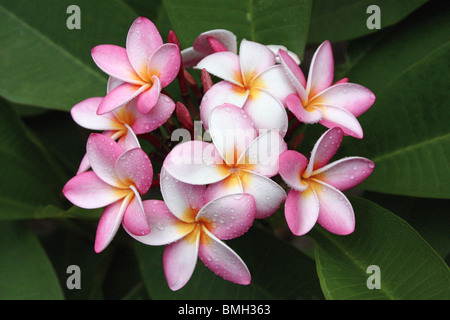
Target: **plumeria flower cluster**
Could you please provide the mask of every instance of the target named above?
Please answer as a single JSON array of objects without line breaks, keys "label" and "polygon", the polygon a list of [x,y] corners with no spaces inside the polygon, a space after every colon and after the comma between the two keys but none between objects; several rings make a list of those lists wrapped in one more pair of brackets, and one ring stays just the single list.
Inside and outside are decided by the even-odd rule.
[{"label": "plumeria flower cluster", "polygon": [[[346,236],[355,230],[355,218],[351,204],[343,192],[363,182],[374,170],[374,162],[361,157],[349,157],[331,162],[345,135],[361,139],[364,134],[357,117],[369,109],[376,99],[369,89],[344,79],[334,83],[334,64],[331,44],[327,41],[320,45],[313,57],[307,79],[300,68],[300,58],[282,45],[266,45],[244,39],[238,44],[236,36],[230,31],[221,29],[206,31],[198,36],[191,47],[182,50],[174,33],[169,34],[168,43],[164,43],[155,25],[147,18],[139,17],[132,24],[127,35],[125,48],[113,45],[99,45],[91,50],[93,60],[109,77],[105,97],[91,97],[73,106],[71,114],[75,122],[92,131],[86,143],[86,153],[75,176],[67,182],[63,189],[64,196],[75,205],[84,208],[104,208],[97,227],[94,249],[99,253],[109,245],[121,226],[131,238],[150,246],[164,246],[163,265],[168,285],[172,290],[179,290],[190,280],[199,259],[218,276],[243,286],[251,282],[250,270],[242,259],[224,241],[244,235],[256,222],[284,210],[287,226],[293,234],[299,236],[308,233],[317,223],[332,233]],[[313,148],[309,160],[294,147],[286,143],[292,132],[290,125],[292,118],[297,125],[319,123],[327,128]],[[158,135],[159,127],[172,134],[178,125],[192,133],[194,121],[200,121],[208,139],[195,139],[167,145]],[[174,101],[163,89],[178,79],[182,101]],[[159,152],[159,158],[141,148],[141,139],[147,139]],[[159,188],[161,198],[150,199],[147,192],[152,188]],[[190,72],[201,71],[201,84],[197,84]],[[198,99],[197,106],[187,92],[189,86]],[[221,79],[214,84],[211,75]]]}]

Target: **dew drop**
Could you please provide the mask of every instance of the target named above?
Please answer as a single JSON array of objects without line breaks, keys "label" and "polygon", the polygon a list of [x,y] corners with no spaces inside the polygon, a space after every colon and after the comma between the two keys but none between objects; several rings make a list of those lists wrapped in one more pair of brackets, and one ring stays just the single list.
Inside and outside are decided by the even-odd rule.
[{"label": "dew drop", "polygon": [[161,231],[164,230],[164,225],[163,224],[159,222],[158,224],[157,222],[156,228]]}]

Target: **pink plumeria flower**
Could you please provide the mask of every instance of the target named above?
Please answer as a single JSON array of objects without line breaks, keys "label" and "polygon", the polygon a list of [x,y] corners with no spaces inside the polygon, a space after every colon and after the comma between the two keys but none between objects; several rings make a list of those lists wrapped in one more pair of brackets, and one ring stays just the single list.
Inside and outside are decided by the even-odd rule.
[{"label": "pink plumeria flower", "polygon": [[[75,105],[71,110],[71,115],[75,122],[86,129],[99,130],[104,130],[102,134],[107,136],[114,140],[118,140],[118,144],[124,151],[140,147],[139,140],[128,123],[129,122],[126,107],[117,108],[114,112],[107,113],[103,115],[97,115],[97,109],[103,98],[101,97],[91,97]],[[77,174],[87,171],[90,167],[88,156],[85,154],[78,168]]]},{"label": "pink plumeria flower", "polygon": [[[287,76],[292,84],[294,93],[290,95],[288,91],[272,92],[281,100],[285,99],[284,103],[289,110],[303,123],[314,123],[318,122],[329,128],[335,127],[339,127],[343,130],[345,134],[361,139],[363,136],[363,131],[356,117],[362,114],[370,108],[375,100],[375,96],[372,91],[358,84],[348,83],[348,79],[344,79],[332,85],[334,74],[334,62],[332,48],[329,41],[325,41],[319,47],[315,53],[311,63],[307,82],[298,64],[283,50],[279,50],[279,56]],[[286,85],[283,89],[287,89]]]},{"label": "pink plumeria flower", "polygon": [[164,201],[156,200],[147,200],[143,202],[148,222],[152,231],[149,235],[142,236],[130,235],[146,245],[166,245],[163,257],[164,272],[170,289],[179,290],[188,282],[195,268],[198,258],[212,271],[226,280],[239,284],[246,285],[250,283],[251,277],[249,270],[240,257],[222,241],[238,237],[245,233],[252,226],[255,215],[255,205],[253,197],[247,194],[238,194],[225,196],[208,202],[205,196],[206,189],[205,185],[191,185],[178,181],[162,169],[161,174],[161,191]]},{"label": "pink plumeria flower", "polygon": [[229,51],[236,53],[237,51],[237,46],[236,35],[228,30],[220,29],[216,29],[207,31],[200,34],[195,40],[192,47],[187,48],[181,51],[182,63],[184,68],[190,68],[194,66],[199,62],[205,57],[211,54],[216,52]]},{"label": "pink plumeria flower", "polygon": [[213,53],[199,62],[195,68],[204,70],[224,80],[213,85],[205,94],[200,104],[200,116],[206,130],[209,130],[209,117],[212,111],[216,106],[227,103],[243,108],[252,119],[256,129],[277,129],[283,137],[287,131],[288,121],[286,110],[280,101],[266,89],[270,88],[274,93],[284,85],[286,81],[281,83],[277,80],[286,78],[282,66],[276,63],[276,56],[267,46],[243,39],[240,44],[239,55],[230,51]]},{"label": "pink plumeria flower", "polygon": [[325,132],[315,144],[309,161],[299,152],[291,150],[286,151],[280,155],[280,165],[279,172],[284,181],[289,185],[291,189],[288,194],[285,205],[285,216],[289,227],[294,235],[303,235],[310,231],[316,222],[329,231],[335,234],[344,235],[352,233],[355,227],[355,219],[353,209],[350,202],[342,192],[357,185],[366,179],[372,172],[375,166],[373,162],[365,158],[359,157],[349,157],[329,163],[330,159],[334,156],[342,141],[344,134],[342,129],[335,127]]},{"label": "pink plumeria flower", "polygon": [[247,193],[252,195],[256,202],[256,218],[261,219],[269,216],[277,210],[286,197],[285,190],[269,178],[278,173],[278,160],[280,153],[287,149],[286,144],[280,134],[275,130],[269,130],[259,135],[250,118],[242,108],[229,104],[225,104],[215,108],[212,112],[210,118],[210,133],[213,143],[198,141],[190,141],[179,144],[168,154],[163,164],[166,170],[177,179],[186,183],[198,185],[209,184],[206,197],[210,200],[227,194],[240,193]]},{"label": "pink plumeria flower", "polygon": [[[126,48],[114,45],[100,45],[93,48],[91,54],[97,66],[114,79],[123,82],[108,93],[100,104],[97,113],[102,114],[113,110],[136,98],[137,109],[142,113],[147,113],[158,103],[161,90],[172,82],[177,76],[181,61],[180,51],[177,45],[169,43],[163,45],[163,40],[154,24],[146,18],[138,17],[129,29],[126,41]],[[166,100],[170,98],[165,96]]]},{"label": "pink plumeria flower", "polygon": [[[150,132],[156,129],[165,123],[171,116],[175,108],[174,102],[161,94],[157,103],[147,114],[143,114],[138,110],[135,98],[126,104],[117,108],[110,112],[100,115],[97,114],[98,108],[103,99],[102,97],[95,97],[89,98],[75,105],[71,110],[72,117],[77,124],[87,129],[103,131],[103,134],[108,136],[117,141],[119,145],[124,151],[135,148],[140,146],[139,142],[136,135]],[[86,154],[80,164],[77,174],[88,170],[90,166]],[[108,86],[108,93],[119,85],[118,81],[109,81]]]},{"label": "pink plumeria flower", "polygon": [[141,235],[148,234],[150,229],[146,219],[140,195],[145,194],[151,186],[153,175],[152,163],[144,151],[140,148],[136,148],[123,152],[122,148],[112,139],[99,133],[92,133],[88,139],[87,146],[87,154],[92,170],[78,174],[66,183],[63,189],[63,193],[67,199],[77,206],[83,208],[90,209],[106,207],[100,219],[97,230],[95,242],[95,251],[100,252],[105,249],[112,240],[122,222],[130,232]]}]

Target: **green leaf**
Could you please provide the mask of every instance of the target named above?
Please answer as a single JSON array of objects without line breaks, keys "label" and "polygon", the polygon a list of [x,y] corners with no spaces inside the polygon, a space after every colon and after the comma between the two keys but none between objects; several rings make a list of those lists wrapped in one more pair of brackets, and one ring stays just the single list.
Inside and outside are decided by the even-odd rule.
[{"label": "green leaf", "polygon": [[438,6],[439,2],[429,3],[425,5],[416,12],[395,26],[370,36],[350,42],[348,50],[350,59],[347,74],[351,81],[356,81],[368,87],[377,94],[379,94],[405,72],[419,64],[431,54],[449,41],[446,35],[450,31],[450,27],[447,22],[450,17],[449,11],[445,9],[446,5]]},{"label": "green leaf", "polygon": [[0,134],[2,138],[0,142],[0,179],[2,182],[0,186],[0,219],[20,219],[32,217],[36,207],[44,205],[49,205],[60,206],[62,198],[62,189],[64,177],[56,164],[49,156],[45,149],[40,145],[38,140],[29,132],[11,109],[3,105],[0,105],[0,111],[2,115],[0,118]]},{"label": "green leaf", "polygon": [[268,45],[272,44],[283,45],[301,57],[304,50],[309,25],[311,0],[244,0],[216,1],[206,0],[194,0],[190,1],[176,0],[165,0],[164,3],[171,23],[183,48],[191,47],[196,37],[203,32],[214,29],[228,29],[237,35],[238,41],[243,38]]},{"label": "green leaf", "polygon": [[[49,219],[34,222],[34,227],[38,231],[39,239],[54,267],[55,271],[62,286],[65,299],[72,300],[104,299],[102,287],[105,275],[111,260],[111,254],[115,250],[110,250],[100,255],[94,252],[93,239],[95,235],[95,224],[90,221],[81,220],[59,219]],[[67,286],[67,283],[74,284],[74,272],[67,268],[71,266],[79,267],[78,271],[80,276],[79,288],[75,289]]]},{"label": "green leaf", "polygon": [[308,42],[320,43],[326,40],[335,41],[339,41],[348,40],[363,36],[378,31],[378,29],[369,29],[367,25],[367,21],[373,13],[372,9],[367,13],[369,6],[374,5],[378,6],[380,10],[380,25],[381,29],[388,27],[400,21],[420,6],[427,2],[427,0],[342,0],[338,1],[320,0],[315,0],[312,5],[311,22],[309,31]]},{"label": "green leaf", "polygon": [[50,262],[38,241],[31,231],[21,222],[6,222],[2,221],[0,225],[0,299],[5,300],[51,300],[64,298],[56,275]]},{"label": "green leaf", "polygon": [[450,216],[447,209],[450,208],[450,200],[446,199],[438,199],[420,198],[401,196],[371,192],[366,192],[363,197],[376,203],[387,209],[406,221],[416,230],[421,234],[421,235],[430,245],[444,260],[450,256],[450,239],[448,235],[448,227],[450,224]]},{"label": "green leaf", "polygon": [[347,140],[339,152],[348,156],[355,155],[368,157],[376,163],[375,171],[361,186],[369,190],[400,195],[437,198],[450,198],[450,174],[448,158],[450,160],[450,133],[448,123],[450,119],[450,109],[443,107],[448,104],[450,80],[450,42],[446,36],[450,30],[448,23],[449,11],[434,12],[432,20],[428,15],[419,14],[383,37],[373,47],[349,72],[350,81],[364,85],[375,92],[377,99],[374,105],[364,114],[358,118],[364,130],[364,139],[357,141],[353,139]]},{"label": "green leaf", "polygon": [[[416,299],[420,300],[449,299],[450,272],[448,267],[438,255],[409,224],[385,209],[367,200],[359,198],[351,198],[356,217],[356,229],[353,234],[346,236],[338,236],[330,233],[319,226],[315,227],[310,234],[316,243],[316,256],[317,270],[326,299],[388,299],[403,300]],[[376,284],[371,276],[376,276],[376,271],[370,271],[369,266],[379,266],[379,281],[380,289],[375,288],[369,289],[368,284]]]},{"label": "green leaf", "polygon": [[[127,4],[119,0],[102,0],[98,1],[82,0],[73,1],[65,0],[50,0],[34,1],[20,0],[16,1],[0,0],[0,36],[1,40],[0,53],[2,60],[0,67],[0,95],[11,101],[17,103],[67,111],[78,102],[92,96],[102,96],[106,94],[106,85],[107,77],[93,62],[90,53],[93,47],[100,44],[113,44],[124,46],[128,30],[137,15]],[[80,9],[81,29],[69,29],[65,23],[72,13],[66,9],[71,5],[77,5]]]},{"label": "green leaf", "polygon": [[295,248],[265,231],[254,226],[248,233],[241,237],[227,242],[230,247],[237,252],[247,265],[252,275],[252,283],[248,286],[238,285],[224,280],[216,275],[199,261],[192,277],[185,287],[173,293],[168,287],[164,276],[162,262],[163,247],[149,247],[137,242],[136,251],[144,283],[150,298],[155,299],[297,299],[318,299],[323,298],[315,271],[314,262]]}]

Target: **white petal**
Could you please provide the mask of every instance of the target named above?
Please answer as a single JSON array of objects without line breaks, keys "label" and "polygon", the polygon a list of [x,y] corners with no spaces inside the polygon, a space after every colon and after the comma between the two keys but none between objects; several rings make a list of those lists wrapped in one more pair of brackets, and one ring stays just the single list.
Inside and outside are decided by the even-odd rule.
[{"label": "white petal", "polygon": [[244,106],[244,110],[249,114],[253,121],[255,129],[260,130],[269,130],[273,129],[278,130],[281,136],[284,137],[287,131],[288,123],[288,119],[286,111],[284,107],[278,99],[266,91],[261,89],[253,89],[250,94]]},{"label": "white petal", "polygon": [[248,147],[239,159],[238,164],[247,166],[250,165],[252,171],[256,172],[269,177],[276,175],[278,173],[279,165],[279,155],[287,149],[287,145],[277,130],[270,130],[259,135]]}]

